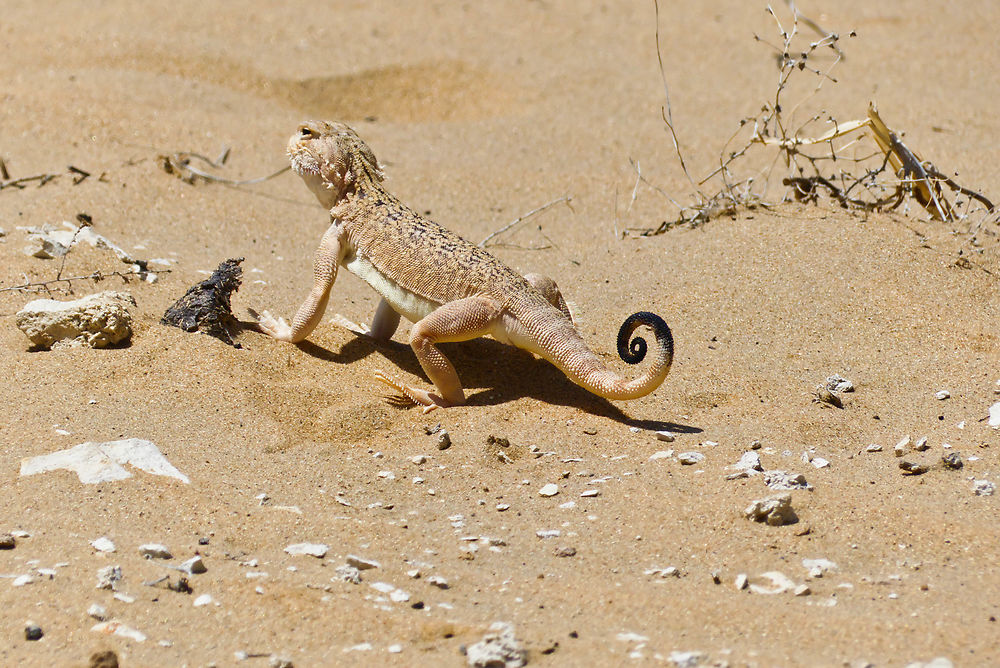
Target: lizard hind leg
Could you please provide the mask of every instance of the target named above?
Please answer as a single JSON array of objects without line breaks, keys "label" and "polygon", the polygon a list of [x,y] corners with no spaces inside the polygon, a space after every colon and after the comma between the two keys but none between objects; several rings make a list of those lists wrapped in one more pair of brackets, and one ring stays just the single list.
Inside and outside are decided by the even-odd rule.
[{"label": "lizard hind leg", "polygon": [[537,273],[527,273],[524,277],[529,284],[541,293],[546,300],[559,310],[572,322],[572,317],[568,307],[555,281],[547,276]]},{"label": "lizard hind leg", "polygon": [[486,297],[471,297],[446,303],[416,323],[411,330],[410,343],[424,371],[435,387],[436,393],[405,384],[383,372],[376,372],[375,377],[398,391],[414,403],[423,406],[425,413],[436,408],[464,404],[465,396],[458,375],[450,361],[442,354],[435,343],[465,341],[489,334],[500,315],[500,306],[493,300]]}]

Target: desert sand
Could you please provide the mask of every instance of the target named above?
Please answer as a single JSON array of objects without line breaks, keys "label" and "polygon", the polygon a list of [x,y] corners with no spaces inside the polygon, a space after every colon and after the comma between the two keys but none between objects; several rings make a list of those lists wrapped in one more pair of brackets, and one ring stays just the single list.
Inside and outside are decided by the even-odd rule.
[{"label": "desert sand", "polygon": [[[650,237],[639,233],[672,218],[693,196],[660,113],[665,101],[651,2],[406,2],[85,3],[5,1],[0,26],[0,152],[10,180],[46,173],[57,178],[0,190],[0,287],[129,268],[107,251],[81,244],[60,260],[28,256],[26,227],[59,226],[86,212],[96,231],[137,257],[172,261],[155,283],[114,278],[49,285],[54,299],[70,299],[106,289],[127,290],[137,302],[131,343],[107,349],[36,351],[15,325],[15,313],[42,292],[0,291],[0,533],[15,532],[16,548],[0,551],[0,665],[85,666],[94,652],[113,650],[122,666],[266,666],[277,656],[301,666],[460,666],[494,621],[510,623],[531,665],[899,666],[943,658],[958,666],[1000,665],[999,497],[974,494],[975,480],[1000,481],[1000,433],[985,420],[1000,396],[1000,248],[996,218],[941,223],[914,202],[882,214],[845,211],[829,198],[747,209]],[[519,272],[542,271],[558,281],[586,341],[617,370],[613,339],[623,318],[640,309],[658,313],[672,326],[678,355],[665,384],[644,399],[612,404],[577,388],[546,362],[488,339],[444,346],[467,390],[469,404],[430,413],[393,405],[372,372],[382,369],[425,384],[402,327],[391,345],[377,345],[331,322],[333,314],[368,323],[378,300],[368,286],[342,271],[324,322],[303,345],[282,344],[252,330],[248,308],[291,316],[311,286],[311,256],[329,218],[296,176],[289,173],[255,185],[189,184],[163,171],[158,156],[186,150],[212,157],[231,146],[222,176],[250,179],[282,168],[286,138],[308,117],[347,121],[368,141],[388,172],[388,187],[416,210],[476,242],[539,206],[569,196],[502,235],[492,250]],[[986,196],[1000,197],[996,2],[796,3],[820,25],[840,33],[846,56],[810,107],[843,120],[863,118],[870,100],[920,155]],[[779,41],[763,2],[661,3],[660,40],[675,129],[694,179],[715,169],[727,138],[773,97],[778,74],[774,51],[753,36]],[[86,485],[70,470],[20,476],[21,461],[79,445],[131,438],[149,440],[190,483],[137,470],[127,479]],[[244,284],[233,297],[241,348],[158,324],[164,309],[224,260],[244,256]],[[725,479],[755,440],[763,468],[803,474],[813,489],[790,492],[798,523],[770,527],[743,517],[750,502],[774,494],[758,476]],[[815,388],[834,373],[855,383],[839,409],[813,400]],[[96,603],[146,640],[100,633],[87,608]],[[170,569],[199,554],[208,571],[187,577],[192,594],[166,589],[183,574]],[[350,554],[379,562],[352,585],[337,573]],[[931,467],[924,475],[903,476],[892,448],[908,435],[906,459]],[[98,569],[118,565],[123,573],[117,591],[96,588]],[[763,593],[775,571],[810,594]],[[137,549],[144,543],[165,543],[173,559],[144,559]],[[324,558],[285,553],[296,542],[328,545]],[[961,471],[941,466],[948,452],[961,453]],[[437,423],[451,435],[451,448],[437,449]],[[45,632],[37,642],[24,638],[29,621]],[[803,560],[833,563],[818,577]],[[104,536],[116,550],[101,553],[90,543]],[[705,455],[691,466],[677,459],[685,451]]]}]

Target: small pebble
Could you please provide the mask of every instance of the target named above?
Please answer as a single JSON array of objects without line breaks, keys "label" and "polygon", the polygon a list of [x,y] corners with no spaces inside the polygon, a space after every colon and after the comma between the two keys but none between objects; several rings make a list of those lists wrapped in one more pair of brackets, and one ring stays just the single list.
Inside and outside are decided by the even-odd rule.
[{"label": "small pebble", "polygon": [[190,574],[198,574],[205,573],[207,569],[201,557],[196,555],[179,565],[177,569]]},{"label": "small pebble", "polygon": [[655,434],[657,439],[661,441],[668,442],[673,442],[675,439],[675,433],[668,431],[656,431]]},{"label": "small pebble", "polygon": [[678,454],[677,459],[683,465],[694,465],[704,460],[705,456],[703,453],[697,452],[686,452]]},{"label": "small pebble", "polygon": [[543,539],[548,539],[558,537],[562,534],[560,530],[540,530],[536,532],[536,537]]},{"label": "small pebble", "polygon": [[745,573],[741,573],[736,576],[734,583],[734,587],[738,590],[742,590],[747,588],[748,584],[748,577]]},{"label": "small pebble", "polygon": [[31,575],[24,574],[19,576],[18,576],[12,580],[11,585],[14,587],[21,587],[34,582],[34,580]]},{"label": "small pebble", "polygon": [[311,556],[322,559],[326,555],[329,550],[329,546],[324,544],[306,543],[298,543],[296,544],[291,544],[285,547],[284,551],[289,554],[295,556]]},{"label": "small pebble", "polygon": [[194,607],[202,607],[211,604],[214,600],[210,594],[206,593],[201,595],[194,599],[193,604]]},{"label": "small pebble", "polygon": [[35,641],[39,640],[43,637],[44,633],[41,627],[32,623],[28,623],[25,627],[24,631],[25,639],[29,641]]},{"label": "small pebble", "polygon": [[552,497],[558,494],[559,490],[557,485],[553,483],[550,483],[543,486],[538,492],[540,496],[547,497]]},{"label": "small pebble", "polygon": [[565,558],[576,556],[577,552],[576,547],[564,546],[556,549],[555,552],[555,556]]},{"label": "small pebble", "polygon": [[826,386],[830,391],[837,392],[853,392],[855,388],[854,387],[853,382],[837,374],[829,376],[826,380]]},{"label": "small pebble", "polygon": [[437,575],[431,575],[426,578],[426,581],[433,586],[443,590],[448,589],[450,585],[444,577]]},{"label": "small pebble", "polygon": [[16,541],[13,535],[8,533],[0,535],[0,549],[7,550],[14,549],[16,545]]},{"label": "small pebble", "polygon": [[929,469],[928,465],[910,462],[906,460],[901,460],[899,463],[899,467],[902,471],[904,475],[920,475],[927,472]]},{"label": "small pebble", "polygon": [[963,468],[964,464],[961,457],[960,453],[956,452],[949,452],[942,457],[942,462],[945,467],[950,469],[957,470]]},{"label": "small pebble", "polygon": [[362,571],[371,569],[380,568],[380,563],[376,561],[349,554],[346,557],[347,564]]},{"label": "small pebble", "polygon": [[99,552],[108,553],[115,552],[116,548],[113,542],[106,537],[101,537],[91,542],[92,547]]},{"label": "small pebble", "polygon": [[978,496],[992,496],[996,490],[996,484],[988,480],[982,479],[984,480],[974,480],[973,485],[974,493]]},{"label": "small pebble", "polygon": [[950,393],[946,390],[941,390],[935,393],[935,397],[939,400],[945,400],[950,397]]},{"label": "small pebble", "polygon": [[107,619],[108,615],[106,608],[96,603],[92,603],[87,610],[87,615],[99,621],[104,621]]},{"label": "small pebble", "polygon": [[361,580],[360,570],[352,565],[344,564],[335,569],[336,576],[334,580],[338,579],[353,584],[360,584]]},{"label": "small pebble", "polygon": [[927,450],[931,447],[928,444],[928,438],[925,436],[919,439],[914,445],[914,450],[922,452]]},{"label": "small pebble", "polygon": [[600,493],[599,490],[593,489],[589,489],[591,490],[586,490],[581,493],[580,496],[586,498],[591,498],[599,496]]},{"label": "small pebble", "polygon": [[103,567],[97,571],[97,579],[98,577],[97,589],[103,589],[116,590],[118,584],[121,580],[123,576],[122,570],[120,566],[115,565]]},{"label": "small pebble", "polygon": [[794,596],[807,596],[811,594],[811,590],[808,585],[804,584],[799,584],[793,591]]},{"label": "small pebble", "polygon": [[422,455],[417,455],[411,458],[411,462],[416,465],[420,465],[424,464],[427,460],[427,456],[420,454]]},{"label": "small pebble", "polygon": [[666,450],[664,451],[659,451],[655,453],[649,457],[649,461],[654,461],[656,460],[669,458],[673,456],[674,452],[673,450]]},{"label": "small pebble", "polygon": [[879,452],[883,449],[881,445],[877,444],[871,444],[866,447],[866,451],[869,452]]},{"label": "small pebble", "polygon": [[500,512],[504,512],[510,508],[510,505],[506,503],[500,503],[496,505],[496,510]]},{"label": "small pebble", "polygon": [[448,449],[452,444],[450,436],[446,430],[443,429],[438,432],[437,443],[437,449],[442,451]]},{"label": "small pebble", "polygon": [[148,543],[139,546],[138,550],[141,555],[148,559],[171,559],[172,555],[170,551],[165,545],[161,544]]}]

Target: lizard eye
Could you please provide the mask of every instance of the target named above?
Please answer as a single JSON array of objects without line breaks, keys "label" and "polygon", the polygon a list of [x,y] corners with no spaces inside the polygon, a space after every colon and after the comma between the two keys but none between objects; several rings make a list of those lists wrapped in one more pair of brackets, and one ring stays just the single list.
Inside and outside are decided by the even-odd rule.
[{"label": "lizard eye", "polygon": [[303,125],[299,129],[299,134],[302,139],[311,139],[316,137],[317,133],[308,126]]}]

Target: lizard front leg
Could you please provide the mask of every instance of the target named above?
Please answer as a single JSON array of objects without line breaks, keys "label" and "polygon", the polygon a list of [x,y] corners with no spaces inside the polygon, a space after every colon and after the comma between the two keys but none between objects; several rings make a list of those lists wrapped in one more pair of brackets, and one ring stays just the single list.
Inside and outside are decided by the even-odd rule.
[{"label": "lizard front leg", "polygon": [[416,404],[423,406],[425,413],[437,408],[464,404],[465,396],[459,378],[453,366],[437,347],[436,343],[470,340],[490,333],[500,313],[500,306],[493,300],[486,297],[471,297],[444,304],[414,325],[410,334],[410,343],[423,369],[437,390],[436,394],[401,382],[382,372],[376,372],[375,377],[401,393]]},{"label": "lizard front leg", "polygon": [[279,340],[296,343],[305,339],[320,322],[326,307],[331,289],[335,281],[339,264],[342,257],[341,229],[339,225],[332,225],[324,235],[314,257],[314,282],[311,291],[297,312],[290,326],[283,318],[273,316],[266,310],[258,316],[258,328],[263,332]]}]

